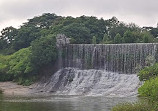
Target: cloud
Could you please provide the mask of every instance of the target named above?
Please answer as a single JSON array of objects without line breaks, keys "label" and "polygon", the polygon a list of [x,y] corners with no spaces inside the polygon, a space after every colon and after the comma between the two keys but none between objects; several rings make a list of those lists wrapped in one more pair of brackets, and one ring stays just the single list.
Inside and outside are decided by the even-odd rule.
[{"label": "cloud", "polygon": [[115,16],[122,20],[126,22],[134,22],[139,25],[152,25],[156,24],[158,17],[158,6],[157,8],[158,1],[156,0],[1,0],[0,3],[1,10],[0,11],[0,28],[2,28],[2,23],[4,24],[8,24],[7,21],[16,21],[16,22],[15,26],[19,24],[21,24],[21,22],[25,20],[41,14],[44,13],[56,13],[57,15],[72,16],[90,15],[94,16],[103,17],[106,19],[109,19],[109,17]]}]

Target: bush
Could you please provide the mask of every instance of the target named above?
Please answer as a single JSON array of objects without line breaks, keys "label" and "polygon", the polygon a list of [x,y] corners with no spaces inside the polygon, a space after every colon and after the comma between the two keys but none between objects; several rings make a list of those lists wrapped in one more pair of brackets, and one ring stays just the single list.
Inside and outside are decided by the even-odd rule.
[{"label": "bush", "polygon": [[158,101],[158,77],[154,78],[152,78],[146,81],[145,82],[138,90],[139,95],[144,97],[148,97],[150,99],[156,101],[154,100]]},{"label": "bush", "polygon": [[31,53],[32,51],[31,58],[31,63],[37,68],[43,67],[44,66],[56,60],[57,56],[56,43],[56,39],[55,37],[57,36],[53,35],[49,35],[45,37],[41,37],[40,39],[37,39],[31,43]]},{"label": "bush", "polygon": [[[11,55],[7,55],[7,56],[0,55],[0,81],[4,81],[13,80],[21,84],[25,83],[23,82],[22,83],[20,78],[25,78],[25,79],[21,79],[24,81],[26,79],[28,78],[32,78],[33,75],[34,77],[33,68],[33,67],[30,60],[30,55],[31,53],[30,48],[24,48]],[[31,83],[30,81],[29,83]]]},{"label": "bush", "polygon": [[154,104],[150,104],[147,102],[138,102],[136,103],[125,103],[117,105],[111,109],[113,110],[111,111],[158,111],[158,107],[155,107],[158,105]]},{"label": "bush", "polygon": [[6,73],[9,67],[8,68],[7,63],[9,56],[6,56],[0,55],[0,81],[10,80],[9,79],[10,77],[8,76],[10,75],[6,76]]},{"label": "bush", "polygon": [[12,81],[12,80],[18,83],[19,84],[25,85],[29,85],[33,83],[36,79],[34,79],[38,76],[36,75],[39,68],[52,62],[56,60],[57,54],[55,40],[55,36],[51,35],[45,37],[41,37],[40,39],[37,39],[33,42],[31,47],[21,49],[13,54],[4,56],[5,55],[0,55],[0,81]]},{"label": "bush", "polygon": [[153,66],[147,67],[146,67],[139,72],[138,77],[139,75],[139,80],[144,81],[145,80],[149,80],[149,79],[157,76],[158,74],[158,63],[154,64]]},{"label": "bush", "polygon": [[33,70],[32,65],[31,67],[30,56],[31,52],[29,48],[24,48],[15,53],[11,55],[10,56],[8,60],[7,65],[9,66],[9,70],[6,72],[9,74],[13,74],[14,76],[14,78],[21,76],[23,74],[27,74],[32,72]]},{"label": "bush", "polygon": [[36,79],[36,77],[34,75],[33,77],[29,77],[23,78],[25,77],[20,77],[16,80],[14,81],[21,85],[28,86],[32,84],[33,84]]}]

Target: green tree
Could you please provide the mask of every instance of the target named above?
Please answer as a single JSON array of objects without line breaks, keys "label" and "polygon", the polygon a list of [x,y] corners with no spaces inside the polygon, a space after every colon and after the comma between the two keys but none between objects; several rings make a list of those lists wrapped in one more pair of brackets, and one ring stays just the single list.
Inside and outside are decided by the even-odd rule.
[{"label": "green tree", "polygon": [[10,44],[14,41],[16,36],[17,36],[18,30],[15,28],[11,26],[9,27],[7,27],[1,31],[1,37],[0,35],[1,40],[5,41],[7,43],[5,44]]},{"label": "green tree", "polygon": [[150,99],[154,100],[155,102],[155,100],[158,101],[158,77],[154,78],[152,78],[146,81],[145,82],[138,90],[138,93],[140,96],[147,97]]},{"label": "green tree", "polygon": [[94,35],[92,39],[92,44],[96,44],[96,37]]},{"label": "green tree", "polygon": [[81,44],[86,43],[91,43],[92,37],[90,33],[90,30],[82,24],[77,23],[73,23],[67,26],[65,26],[61,29],[60,33],[62,33],[66,35],[66,36],[74,39],[74,43],[80,44],[79,43]]},{"label": "green tree", "polygon": [[144,44],[145,43],[149,43],[153,42],[154,37],[149,33],[151,32],[145,32],[147,31],[143,32],[142,31],[142,36]]},{"label": "green tree", "polygon": [[[27,85],[29,85],[31,82],[35,73],[32,71],[34,70],[31,64],[30,58],[30,54],[31,54],[30,48],[24,48],[10,55],[5,56],[1,55],[0,56],[0,81],[12,80],[16,81],[20,84],[25,84],[25,80],[28,80],[27,81]],[[29,80],[26,79],[31,78],[30,80]]]},{"label": "green tree", "polygon": [[13,48],[16,50],[20,50],[18,49],[29,47],[31,42],[37,38],[40,38],[41,37],[39,31],[40,33],[40,29],[33,26],[25,27],[27,26],[22,26],[19,30],[14,42],[13,43]]},{"label": "green tree", "polygon": [[116,25],[115,25],[109,29],[109,34],[112,40],[114,40],[114,37],[119,33],[122,38],[124,34],[127,30],[129,30],[128,26],[124,23],[120,23]]},{"label": "green tree", "polygon": [[154,64],[153,66],[145,67],[144,69],[140,70],[140,72],[138,74],[139,80],[144,81],[145,80],[149,80],[151,78],[158,76],[158,64]]},{"label": "green tree", "polygon": [[28,22],[24,23],[24,26],[27,27],[34,27],[42,29],[49,29],[51,25],[52,26],[54,24],[56,23],[54,23],[56,19],[60,19],[62,17],[55,15],[57,14],[52,13],[52,14],[49,13],[45,13],[40,16],[35,16],[34,18],[30,19],[28,19]]},{"label": "green tree", "polygon": [[8,61],[9,69],[7,73],[10,74],[14,74],[14,78],[18,78],[19,76],[23,76],[23,74],[27,74],[33,71],[30,61],[30,56],[31,52],[29,48],[24,48],[11,55],[9,57]]},{"label": "green tree", "polygon": [[47,35],[49,36],[38,38],[40,39],[37,39],[31,43],[31,53],[32,51],[31,57],[31,61],[33,65],[37,68],[43,67],[42,66],[50,63],[51,62],[55,61],[57,56],[56,45],[56,40],[54,35]]},{"label": "green tree", "polygon": [[116,26],[119,24],[119,20],[114,16],[112,18],[108,20],[109,23],[111,27]]},{"label": "green tree", "polygon": [[102,44],[106,44],[110,43],[110,41],[108,35],[105,33],[103,38],[101,42]]},{"label": "green tree", "polygon": [[128,31],[125,32],[123,38],[124,36],[124,42],[127,43],[135,43],[137,41],[137,37],[135,36],[133,32],[128,30]]},{"label": "green tree", "polygon": [[117,43],[115,44],[119,43],[123,43],[124,42],[123,39],[119,33],[115,36],[114,41],[114,43]]},{"label": "green tree", "polygon": [[12,45],[15,40],[16,37],[18,33],[18,30],[17,29],[12,27],[12,26],[8,27],[7,27],[1,31],[0,42],[0,50],[1,54],[2,52],[6,54],[9,54],[14,52],[13,48],[12,50]]},{"label": "green tree", "polygon": [[38,38],[49,35],[51,32],[51,27],[55,26],[56,22],[60,20],[61,17],[54,14],[46,13],[45,13],[41,16],[37,16],[31,19],[28,19],[28,22],[24,23],[24,25],[20,27],[20,30],[19,28],[18,33],[15,39],[13,44],[13,48],[16,50],[20,50],[18,49],[29,47],[31,42]]}]

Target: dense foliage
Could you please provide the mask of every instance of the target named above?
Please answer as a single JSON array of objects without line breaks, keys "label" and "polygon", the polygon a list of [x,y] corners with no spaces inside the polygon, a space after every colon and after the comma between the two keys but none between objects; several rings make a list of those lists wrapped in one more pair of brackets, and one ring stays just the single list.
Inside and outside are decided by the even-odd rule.
[{"label": "dense foliage", "polygon": [[158,77],[154,78],[152,78],[146,81],[145,82],[138,90],[140,96],[148,97],[149,98],[153,100],[158,101]]},{"label": "dense foliage", "polygon": [[147,97],[153,101],[158,101],[158,63],[155,64],[151,66],[147,67],[146,67],[140,71],[138,75],[140,80],[143,81],[145,81],[143,85],[138,89],[138,92],[140,96]]},{"label": "dense foliage", "polygon": [[55,43],[56,45],[55,36],[53,35],[47,35],[49,36],[38,38],[40,39],[37,39],[31,43],[31,53],[32,51],[31,58],[32,65],[33,63],[35,67],[36,65],[36,69],[37,67],[39,68],[50,63],[51,62],[55,61],[57,57],[57,53]]},{"label": "dense foliage", "polygon": [[155,65],[148,67],[143,68],[145,69],[140,70],[139,74],[138,75],[140,80],[143,81],[151,79],[149,78],[153,78],[157,76],[158,76],[158,63],[154,64]]},{"label": "dense foliage", "polygon": [[31,82],[26,79],[30,77],[33,78],[34,74],[33,73],[33,69],[30,61],[30,57],[31,53],[30,48],[24,48],[11,55],[6,56],[0,55],[0,81],[13,80],[19,82],[19,84],[25,84],[25,82]]}]

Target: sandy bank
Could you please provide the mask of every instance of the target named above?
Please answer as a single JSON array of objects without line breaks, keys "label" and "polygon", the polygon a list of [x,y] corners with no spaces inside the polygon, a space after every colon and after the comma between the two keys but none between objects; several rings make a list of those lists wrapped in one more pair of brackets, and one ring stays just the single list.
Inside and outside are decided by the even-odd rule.
[{"label": "sandy bank", "polygon": [[13,82],[0,82],[0,88],[3,92],[4,95],[15,96],[28,96],[32,95],[34,91],[33,90],[32,86],[25,86],[19,85]]}]

